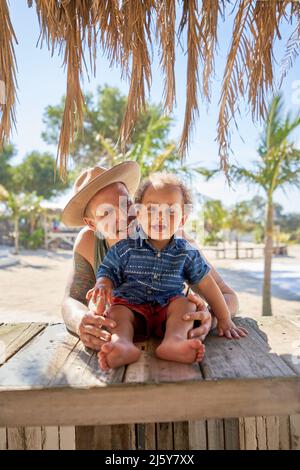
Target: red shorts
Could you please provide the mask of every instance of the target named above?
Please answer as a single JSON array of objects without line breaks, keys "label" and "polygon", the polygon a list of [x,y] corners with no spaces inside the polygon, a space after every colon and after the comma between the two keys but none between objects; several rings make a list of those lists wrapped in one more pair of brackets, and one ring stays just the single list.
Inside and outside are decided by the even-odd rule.
[{"label": "red shorts", "polygon": [[167,319],[167,312],[170,302],[181,296],[180,295],[171,298],[168,304],[164,306],[147,304],[132,304],[123,298],[113,297],[111,305],[123,305],[130,309],[134,314],[134,335],[133,342],[146,341],[150,336],[154,336],[161,338],[164,336],[166,319]]}]

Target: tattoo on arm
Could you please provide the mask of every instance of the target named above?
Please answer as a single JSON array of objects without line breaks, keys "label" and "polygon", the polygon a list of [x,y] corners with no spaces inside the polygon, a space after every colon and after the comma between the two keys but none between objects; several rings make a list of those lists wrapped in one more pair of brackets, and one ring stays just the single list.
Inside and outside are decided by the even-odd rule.
[{"label": "tattoo on arm", "polygon": [[66,294],[87,306],[88,303],[85,297],[88,290],[94,287],[96,280],[94,272],[92,267],[88,261],[81,255],[75,251],[74,255],[74,259],[73,272],[68,285]]}]

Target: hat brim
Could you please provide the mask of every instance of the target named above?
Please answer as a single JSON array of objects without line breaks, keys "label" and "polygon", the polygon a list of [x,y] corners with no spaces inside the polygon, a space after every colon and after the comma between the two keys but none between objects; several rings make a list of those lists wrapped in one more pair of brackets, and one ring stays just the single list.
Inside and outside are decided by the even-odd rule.
[{"label": "hat brim", "polygon": [[84,214],[87,204],[96,193],[110,184],[120,182],[126,186],[131,196],[134,196],[139,184],[141,175],[139,166],[136,162],[128,161],[119,164],[109,169],[104,173],[96,177],[75,195],[70,200],[65,207],[62,213],[62,221],[65,225],[75,227],[84,225]]}]

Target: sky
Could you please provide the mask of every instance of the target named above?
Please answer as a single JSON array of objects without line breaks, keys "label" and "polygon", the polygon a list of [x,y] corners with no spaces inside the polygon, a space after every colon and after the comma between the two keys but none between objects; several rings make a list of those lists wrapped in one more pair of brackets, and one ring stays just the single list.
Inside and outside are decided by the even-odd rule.
[{"label": "sky", "polygon": [[[56,51],[52,57],[45,43],[42,49],[36,46],[39,36],[39,26],[35,8],[28,8],[26,0],[10,0],[9,5],[12,21],[18,41],[15,48],[18,67],[18,102],[16,107],[17,121],[17,132],[13,132],[11,141],[16,145],[17,153],[14,163],[18,163],[32,150],[50,151],[56,156],[56,148],[48,145],[41,139],[41,134],[44,129],[42,119],[46,106],[58,104],[66,89],[66,73],[62,65],[62,60]],[[200,103],[200,114],[191,137],[191,142],[186,162],[214,169],[218,164],[218,145],[216,141],[216,130],[218,115],[218,103],[226,56],[231,39],[232,18],[228,17],[219,29],[219,52],[215,66],[215,76],[212,83],[212,101],[208,109],[206,104]],[[250,114],[245,106],[241,105],[241,116],[237,118],[238,133],[232,125],[231,145],[233,152],[231,162],[239,161],[239,165],[250,166],[256,158],[260,132],[262,131],[262,123],[252,123]],[[220,200],[228,206],[245,199],[249,199],[258,193],[256,188],[249,188],[243,184],[236,185],[232,188],[228,187],[224,174],[206,183],[201,176],[197,177],[197,189],[206,196]],[[179,141],[184,119],[186,80],[186,48],[178,45],[176,52],[176,93],[177,103],[173,115],[175,121],[170,137]],[[121,80],[121,74],[118,68],[111,69],[108,62],[99,49],[96,77],[85,78],[83,85],[84,91],[95,91],[97,86],[107,84],[118,87],[126,95],[128,91],[128,83]],[[295,114],[300,108],[300,62],[299,57],[283,83],[281,90],[284,96],[286,109]],[[153,103],[160,103],[163,92],[163,80],[159,64],[157,49],[154,49],[152,86],[148,99]],[[275,195],[275,201],[281,204],[287,212],[300,212],[299,200],[300,190],[291,190],[286,194],[279,190]],[[284,27],[282,41],[277,41],[274,52],[278,65],[276,69],[279,78],[279,68],[286,41],[293,28]],[[293,135],[294,141],[300,149],[300,128]],[[69,196],[69,192],[57,200],[58,205],[63,205]]]}]

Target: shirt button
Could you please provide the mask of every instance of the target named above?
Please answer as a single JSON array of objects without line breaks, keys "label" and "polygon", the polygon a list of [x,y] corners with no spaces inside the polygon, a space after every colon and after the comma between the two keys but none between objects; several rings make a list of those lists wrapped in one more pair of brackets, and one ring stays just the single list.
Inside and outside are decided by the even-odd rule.
[{"label": "shirt button", "polygon": [[148,294],[151,294],[152,292],[151,288],[150,290],[149,288],[147,291]]},{"label": "shirt button", "polygon": [[159,251],[157,254],[157,257],[160,257],[161,255],[161,253]]},{"label": "shirt button", "polygon": [[154,279],[157,279],[158,277],[157,273],[156,275],[155,273],[153,276]]}]

